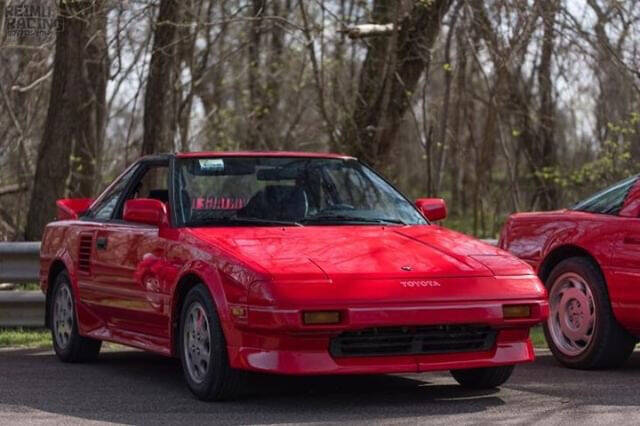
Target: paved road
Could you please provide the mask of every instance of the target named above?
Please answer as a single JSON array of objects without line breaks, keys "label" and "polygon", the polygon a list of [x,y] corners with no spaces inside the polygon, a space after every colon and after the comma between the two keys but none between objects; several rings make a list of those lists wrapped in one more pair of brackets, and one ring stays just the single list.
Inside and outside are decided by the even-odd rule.
[{"label": "paved road", "polygon": [[102,355],[97,363],[82,365],[60,364],[48,350],[1,350],[0,355],[0,425],[19,424],[101,422],[134,424],[151,423],[184,424],[327,423],[343,422],[364,424],[383,423],[424,423],[437,424],[481,423],[618,424],[640,424],[640,353],[636,353],[624,369],[612,371],[581,372],[563,369],[547,354],[541,354],[536,363],[518,367],[511,381],[499,391],[473,392],[462,389],[445,373],[362,377],[288,378],[261,376],[252,378],[250,394],[240,401],[221,403],[206,403],[195,400],[184,386],[178,361],[135,351],[110,352]]}]

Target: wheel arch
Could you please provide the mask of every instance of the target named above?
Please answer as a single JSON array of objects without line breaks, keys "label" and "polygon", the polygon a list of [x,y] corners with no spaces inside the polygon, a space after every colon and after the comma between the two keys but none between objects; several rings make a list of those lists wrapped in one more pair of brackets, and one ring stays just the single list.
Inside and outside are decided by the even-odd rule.
[{"label": "wheel arch", "polygon": [[191,289],[199,284],[203,284],[208,290],[215,306],[224,331],[228,316],[227,303],[222,286],[220,282],[218,273],[210,267],[204,270],[200,264],[198,268],[191,268],[184,271],[177,281],[171,299],[170,342],[172,354],[176,356],[179,352],[178,348],[179,340],[177,337],[180,323],[180,315],[186,296]]},{"label": "wheel arch", "polygon": [[45,327],[49,328],[51,324],[49,319],[51,310],[51,297],[56,277],[62,272],[66,270],[69,275],[70,271],[67,264],[63,258],[58,257],[51,262],[47,275],[47,282],[45,304]]},{"label": "wheel arch", "polygon": [[561,262],[566,259],[573,257],[582,257],[588,259],[596,268],[606,283],[606,280],[600,264],[596,257],[587,250],[579,246],[570,244],[566,244],[553,248],[544,259],[539,268],[538,274],[542,282],[546,284],[546,281],[549,277],[553,269]]}]

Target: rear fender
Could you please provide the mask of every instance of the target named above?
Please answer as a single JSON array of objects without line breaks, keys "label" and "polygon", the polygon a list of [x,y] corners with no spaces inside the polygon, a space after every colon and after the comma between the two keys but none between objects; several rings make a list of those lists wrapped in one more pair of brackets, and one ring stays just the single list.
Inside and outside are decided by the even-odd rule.
[{"label": "rear fender", "polygon": [[[59,261],[63,264],[64,270],[66,270],[70,280],[73,294],[76,299],[76,305],[78,292],[77,279],[73,260],[69,252],[66,248],[61,248],[56,254],[48,263],[46,271],[41,271],[46,273],[45,277],[41,277],[41,286],[46,295],[45,308],[45,325],[49,327],[49,316],[51,305],[51,301],[53,286],[55,278],[52,274],[52,269]],[[77,308],[76,310],[76,321],[78,320]]]}]

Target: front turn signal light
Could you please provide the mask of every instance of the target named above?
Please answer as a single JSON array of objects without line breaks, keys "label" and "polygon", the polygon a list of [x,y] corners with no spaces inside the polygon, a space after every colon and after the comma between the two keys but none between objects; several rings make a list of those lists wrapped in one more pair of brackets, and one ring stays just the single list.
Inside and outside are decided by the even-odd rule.
[{"label": "front turn signal light", "polygon": [[305,325],[323,325],[338,324],[341,320],[341,316],[339,311],[316,311],[312,312],[303,312],[303,321]]},{"label": "front turn signal light", "polygon": [[231,309],[231,311],[232,315],[238,318],[243,318],[247,316],[247,312],[245,308],[240,306],[233,306]]},{"label": "front turn signal light", "polygon": [[529,318],[531,315],[531,307],[528,305],[503,305],[503,319],[514,319]]}]

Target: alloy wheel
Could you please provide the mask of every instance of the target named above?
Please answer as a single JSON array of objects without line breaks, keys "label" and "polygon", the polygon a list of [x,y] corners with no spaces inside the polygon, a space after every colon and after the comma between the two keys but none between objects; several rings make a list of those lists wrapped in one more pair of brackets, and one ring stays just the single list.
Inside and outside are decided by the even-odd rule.
[{"label": "alloy wheel", "polygon": [[74,321],[73,302],[71,293],[68,284],[63,284],[58,287],[54,304],[53,323],[55,339],[58,346],[62,349],[66,349],[70,341],[73,329]]},{"label": "alloy wheel", "polygon": [[549,295],[550,313],[547,324],[553,342],[557,349],[567,356],[575,357],[583,353],[588,347],[593,338],[597,318],[596,317],[594,297],[590,288],[584,278],[573,272],[568,272],[559,276],[553,284]]},{"label": "alloy wheel", "polygon": [[202,383],[205,379],[211,363],[211,348],[210,327],[207,315],[203,306],[198,302],[194,302],[189,309],[187,315],[184,327],[183,352],[186,362],[187,369],[192,379],[198,383]]}]

